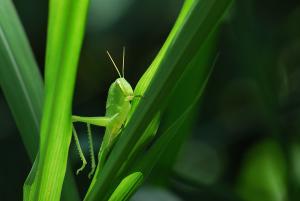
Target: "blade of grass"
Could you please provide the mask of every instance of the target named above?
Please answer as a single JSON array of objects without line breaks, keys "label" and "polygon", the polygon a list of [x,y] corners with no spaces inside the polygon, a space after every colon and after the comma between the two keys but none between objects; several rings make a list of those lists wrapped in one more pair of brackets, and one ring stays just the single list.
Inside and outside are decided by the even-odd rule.
[{"label": "blade of grass", "polygon": [[116,177],[115,173],[121,165],[126,159],[131,150],[139,139],[145,129],[156,113],[166,105],[168,95],[170,95],[175,84],[185,70],[186,66],[196,53],[199,47],[201,47],[208,36],[215,28],[227,8],[232,0],[225,0],[221,1],[213,0],[206,0],[201,1],[197,0],[187,0],[184,5],[180,15],[171,33],[164,46],[153,63],[153,67],[142,77],[143,83],[137,86],[137,90],[144,92],[135,94],[142,94],[145,98],[140,100],[141,104],[136,104],[130,120],[129,121],[106,163],[101,174],[96,178],[94,177],[91,185],[85,198],[86,201],[97,200],[104,200],[107,196],[106,192],[111,192],[111,186]]},{"label": "blade of grass", "polygon": [[[212,70],[214,63],[211,65],[216,49],[217,37],[219,30],[218,28],[215,33],[211,34],[202,47],[198,51],[193,59],[192,59],[175,88],[173,93],[170,98],[172,101],[168,105],[165,112],[164,121],[162,122],[161,129],[162,131],[171,126],[177,118],[193,103],[202,89],[208,78],[208,76]],[[155,174],[164,175],[161,177],[159,177],[161,182],[169,177],[167,175],[171,173],[173,165],[177,158],[177,154],[179,151],[182,145],[190,135],[192,133],[192,129],[198,116],[200,101],[198,101],[195,106],[191,111],[182,125],[177,132],[173,140],[167,145],[166,150],[160,160],[158,166],[159,166],[155,172]]]},{"label": "blade of grass", "polygon": [[[10,0],[0,0],[0,84],[10,108],[24,144],[27,152],[31,161],[33,161],[37,153],[38,147],[39,137],[40,121],[42,113],[43,93],[43,84],[42,79],[24,31],[13,4]],[[71,170],[69,169],[67,173],[66,180],[64,184],[63,197],[67,200],[79,200],[79,197]]]},{"label": "blade of grass", "polygon": [[[201,79],[199,81],[199,86],[193,88],[193,95],[189,99],[183,108],[179,109],[173,117],[173,121],[168,122],[162,129],[162,133],[146,153],[139,154],[143,156],[136,160],[137,164],[132,166],[134,168],[129,172],[138,172],[142,173],[143,177],[139,183],[134,183],[134,179],[133,181],[127,180],[127,184],[132,186],[129,192],[135,192],[138,187],[142,184],[143,180],[148,177],[158,161],[166,160],[167,157],[173,157],[174,153],[176,154],[178,143],[172,144],[175,140],[175,142],[183,138],[180,136],[187,136],[183,132],[190,126],[191,122],[193,122],[191,118],[193,117],[195,112],[194,110],[197,105],[212,71],[216,61],[217,56],[211,65],[207,64],[209,61],[203,61],[199,56],[208,48],[207,45],[210,45],[211,40],[208,40],[204,47],[205,48],[200,48],[194,59],[190,63],[175,91],[176,92],[187,82],[186,77],[191,74],[195,71],[199,71],[198,64],[203,72],[197,75],[201,75]],[[176,152],[167,155],[170,149]],[[119,196],[125,195],[124,191],[121,191]],[[117,192],[112,193],[116,196]],[[213,35],[210,39],[215,37]],[[117,188],[120,188],[120,184]]]},{"label": "blade of grass", "polygon": [[118,186],[111,196],[110,195],[109,201],[118,201],[123,200],[121,201],[127,200],[131,197],[137,188],[142,182],[143,178],[143,174],[140,172],[134,172],[125,177]]},{"label": "blade of grass", "polygon": [[10,0],[0,0],[0,78],[1,86],[17,125],[21,133],[21,136],[31,160],[33,160],[37,153],[38,147],[38,138],[40,121],[41,117],[43,96],[43,85],[41,76],[29,45],[13,5]]},{"label": "blade of grass", "polygon": [[77,66],[84,32],[85,24],[89,1],[85,0],[76,1],[68,0],[63,1],[59,0],[51,0],[49,7],[49,20],[47,42],[45,81],[45,100],[41,127],[41,131],[39,157],[35,178],[30,190],[30,200],[60,200],[60,195],[65,173],[71,136],[71,109]]},{"label": "blade of grass", "polygon": [[[194,91],[194,95],[184,109],[170,123],[162,129],[162,133],[149,150],[144,156],[143,160],[138,161],[137,170],[142,172],[146,178],[150,174],[153,167],[155,166],[156,162],[160,160],[162,155],[170,148],[170,143],[178,136],[183,135],[182,132],[186,129],[186,125],[189,124],[194,113],[195,106],[198,104],[204,89],[212,72],[213,68],[218,57],[218,56],[213,60],[212,65],[208,65],[210,67],[208,72],[203,73],[203,77],[201,80],[201,85]],[[189,67],[192,67],[199,62],[198,58],[196,57],[191,62]],[[199,53],[202,52],[200,48]],[[193,71],[187,71],[189,73]],[[191,70],[190,68],[186,70]]]}]

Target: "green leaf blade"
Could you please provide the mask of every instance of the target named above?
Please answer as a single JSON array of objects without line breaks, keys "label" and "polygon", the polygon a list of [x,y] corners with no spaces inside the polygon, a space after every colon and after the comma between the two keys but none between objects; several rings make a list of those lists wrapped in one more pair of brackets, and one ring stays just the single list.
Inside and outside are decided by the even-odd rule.
[{"label": "green leaf blade", "polygon": [[38,137],[41,115],[43,99],[43,86],[42,79],[23,29],[13,5],[10,0],[1,0],[0,4],[0,80],[1,86],[14,117],[18,128],[20,128],[21,136],[31,160],[33,160],[36,155],[38,148]]},{"label": "green leaf blade", "polygon": [[47,46],[45,78],[45,99],[41,130],[39,161],[36,175],[31,189],[33,197],[32,200],[60,200],[60,196],[66,170],[69,146],[71,141],[71,115],[72,101],[78,61],[82,43],[89,0],[74,1],[68,0],[64,1],[52,0],[50,3],[49,22]]},{"label": "green leaf blade", "polygon": [[[33,161],[36,156],[38,151],[39,139],[40,123],[42,112],[44,93],[42,78],[35,60],[27,38],[13,4],[10,0],[0,0],[0,84],[10,108],[24,144],[27,152],[31,161]],[[66,179],[64,184],[63,197],[68,200],[79,200],[79,196],[77,191],[73,175],[68,168]]]}]

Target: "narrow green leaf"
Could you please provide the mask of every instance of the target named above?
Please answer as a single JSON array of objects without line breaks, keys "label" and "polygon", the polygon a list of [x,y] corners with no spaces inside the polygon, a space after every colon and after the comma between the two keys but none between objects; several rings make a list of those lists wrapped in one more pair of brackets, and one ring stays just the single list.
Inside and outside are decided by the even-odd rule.
[{"label": "narrow green leaf", "polygon": [[216,49],[217,37],[219,30],[220,29],[216,29],[215,33],[211,34],[202,47],[198,50],[196,54],[189,64],[187,68],[183,74],[181,78],[177,83],[176,87],[170,98],[170,102],[167,107],[164,117],[164,122],[162,122],[161,130],[164,130],[172,125],[174,121],[180,117],[188,107],[196,101],[198,101],[195,106],[191,111],[182,125],[178,130],[175,136],[172,141],[165,146],[166,150],[160,160],[158,166],[159,171],[158,174],[166,176],[159,180],[168,179],[167,174],[171,173],[171,169],[177,158],[178,153],[182,145],[190,135],[196,119],[198,119],[198,115],[200,102],[197,98],[199,99],[198,95],[203,89],[203,87],[207,81],[214,64],[212,61],[214,58]]},{"label": "narrow green leaf", "polygon": [[[161,156],[166,150],[171,141],[176,137],[182,135],[182,127],[186,122],[190,120],[189,118],[194,111],[193,110],[199,101],[200,98],[206,85],[211,73],[217,57],[216,58],[210,67],[210,71],[202,75],[206,76],[202,79],[202,83],[198,90],[199,91],[195,91],[195,95],[191,101],[184,109],[181,113],[177,115],[175,119],[163,130],[160,136],[149,150],[144,156],[143,160],[138,161],[137,169],[143,173],[145,178],[149,175],[156,162],[160,160]],[[192,67],[195,61],[192,61],[191,63]],[[199,58],[195,58],[196,61]],[[201,52],[201,48],[200,50],[199,52]]]},{"label": "narrow green leaf", "polygon": [[30,200],[60,200],[61,191],[66,169],[69,147],[71,139],[71,116],[72,100],[77,67],[84,32],[85,24],[89,1],[85,0],[74,1],[70,0],[60,1],[62,0],[51,0],[49,7],[49,20],[47,42],[45,84],[45,98],[41,129],[40,141],[39,158],[36,175],[30,189]]},{"label": "narrow green leaf", "polygon": [[10,0],[0,0],[0,80],[1,86],[20,132],[21,136],[30,158],[33,160],[37,153],[38,147],[38,140],[39,128],[42,110],[43,96],[43,86],[42,79],[28,42],[23,29],[13,5]]},{"label": "narrow green leaf", "polygon": [[139,100],[140,104],[135,103],[132,115],[119,140],[114,148],[103,169],[98,178],[93,178],[92,184],[85,198],[86,201],[95,200],[104,200],[107,195],[112,189],[117,175],[115,174],[127,157],[131,150],[137,142],[152,119],[157,112],[164,108],[168,101],[167,97],[171,94],[174,87],[190,61],[195,55],[197,51],[203,44],[209,35],[216,27],[226,9],[232,0],[225,0],[221,1],[213,0],[188,0],[185,3],[178,19],[165,44],[150,68],[142,78],[135,91],[136,94],[142,94],[145,98]]},{"label": "narrow green leaf", "polygon": [[133,194],[137,188],[142,182],[143,178],[143,174],[140,172],[134,172],[123,179],[111,196],[109,199],[109,201],[124,201],[129,199]]},{"label": "narrow green leaf", "polygon": [[[42,111],[43,97],[43,84],[42,79],[24,31],[11,0],[0,0],[0,84],[10,108],[24,144],[27,152],[32,162],[37,154],[38,148],[40,123]],[[65,200],[79,200],[79,196],[76,187],[72,172],[69,169],[64,184],[63,196]]]}]

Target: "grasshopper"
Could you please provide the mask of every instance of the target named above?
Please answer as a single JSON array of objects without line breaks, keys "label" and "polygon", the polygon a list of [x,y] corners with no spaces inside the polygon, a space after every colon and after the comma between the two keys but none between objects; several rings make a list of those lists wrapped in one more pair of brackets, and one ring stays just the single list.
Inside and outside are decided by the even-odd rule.
[{"label": "grasshopper", "polygon": [[[105,132],[98,156],[98,165],[103,166],[108,154],[120,133],[122,128],[126,121],[131,108],[131,102],[135,96],[132,87],[124,77],[124,69],[125,49],[123,46],[122,76],[117,66],[108,51],[106,51],[117,72],[119,76],[111,85],[109,89],[108,94],[106,105],[106,111],[105,116],[101,117],[92,117],[72,116],[72,123],[78,122],[82,122],[87,124],[91,156],[91,163],[92,168],[89,174],[89,178],[93,175],[96,166],[95,161],[90,125],[100,126],[106,128]],[[87,164],[82,151],[75,128],[73,127],[73,134],[79,153],[80,157],[82,161],[82,166],[77,170],[77,174],[84,169]]]}]

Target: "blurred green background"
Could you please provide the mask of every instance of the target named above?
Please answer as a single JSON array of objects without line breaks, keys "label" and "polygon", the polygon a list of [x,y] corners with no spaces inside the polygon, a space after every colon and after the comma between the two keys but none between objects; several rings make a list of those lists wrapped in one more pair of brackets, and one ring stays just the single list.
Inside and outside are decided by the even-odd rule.
[{"label": "blurred green background", "polygon": [[[192,130],[183,146],[173,167],[166,170],[163,164],[157,167],[149,183],[142,187],[131,200],[135,201],[146,200],[178,201],[182,200],[229,201],[233,200],[256,201],[283,201],[300,199],[300,25],[300,2],[296,0],[283,1],[275,0],[245,0],[235,2],[224,18],[218,37],[217,48],[219,56],[205,92]],[[74,114],[95,116],[104,114],[105,104],[108,86],[118,76],[104,51],[109,50],[119,65],[121,66],[122,46],[126,46],[125,77],[134,86],[153,59],[169,33],[183,2],[178,0],[146,0],[142,1],[132,0],[91,0],[91,4],[84,43],[81,55],[73,107]],[[30,169],[31,165],[6,102],[0,90],[0,155],[1,159],[0,172],[0,200],[21,200],[23,183]],[[21,19],[39,65],[43,74],[47,21],[47,1],[29,0],[14,0],[15,5]],[[80,192],[84,194],[88,186],[87,169],[76,178]],[[74,169],[80,167],[80,161],[73,144],[70,150],[70,156]],[[93,128],[95,146],[98,151],[104,129]],[[87,139],[85,127],[79,125],[80,141],[88,154]]]}]

